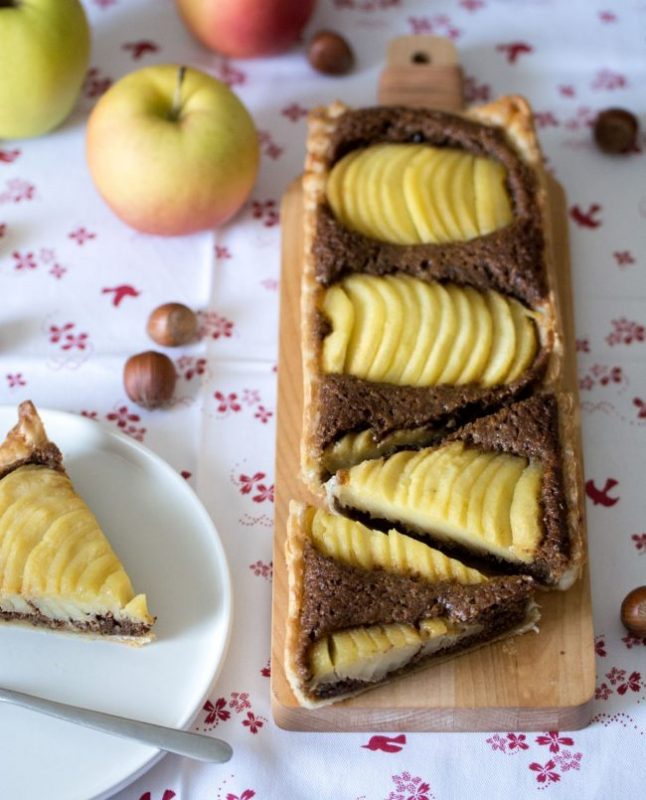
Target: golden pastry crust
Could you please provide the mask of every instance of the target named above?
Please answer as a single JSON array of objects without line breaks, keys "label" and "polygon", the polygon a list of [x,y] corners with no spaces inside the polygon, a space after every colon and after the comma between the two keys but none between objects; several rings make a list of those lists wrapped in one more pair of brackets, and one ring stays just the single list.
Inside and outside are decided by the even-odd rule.
[{"label": "golden pastry crust", "polygon": [[32,402],[28,400],[21,403],[18,409],[18,422],[8,433],[5,440],[0,445],[0,476],[26,463],[34,461],[38,463],[46,463],[50,466],[61,468],[62,458],[60,451],[48,438],[41,420]]},{"label": "golden pastry crust", "polygon": [[[303,187],[304,219],[304,251],[301,299],[301,346],[303,370],[303,431],[301,439],[301,477],[308,489],[319,498],[324,498],[321,471],[321,453],[316,441],[322,374],[320,363],[321,348],[317,317],[324,289],[317,281],[314,248],[317,231],[317,209],[324,203],[329,162],[332,156],[333,135],[337,121],[348,109],[343,103],[335,102],[328,106],[314,110],[310,115]],[[543,167],[543,158],[535,131],[531,109],[527,101],[519,96],[507,96],[482,106],[472,108],[460,115],[483,124],[502,128],[510,145],[536,177],[538,185],[536,196],[545,243],[543,255],[548,290],[543,303],[535,305],[536,310],[541,311],[544,322],[539,328],[541,344],[550,354],[542,387],[559,390],[563,359],[561,315],[557,300],[555,264],[552,249],[552,235],[547,203],[546,178]]]}]

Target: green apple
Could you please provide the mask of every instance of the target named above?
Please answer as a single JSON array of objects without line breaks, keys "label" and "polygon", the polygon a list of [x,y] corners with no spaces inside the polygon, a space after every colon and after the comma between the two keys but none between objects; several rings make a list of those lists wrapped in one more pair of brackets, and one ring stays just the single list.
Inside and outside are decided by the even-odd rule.
[{"label": "green apple", "polygon": [[78,96],[88,67],[90,47],[90,33],[84,10],[79,0],[0,0],[0,138],[21,138],[38,136],[56,127],[68,116]]},{"label": "green apple", "polygon": [[142,232],[164,235],[179,235],[212,228],[224,222],[236,213],[248,197],[256,177],[259,159],[258,135],[251,116],[236,95],[223,83],[200,71],[172,65],[149,66],[129,74],[112,86],[93,109],[87,128],[87,160],[93,180],[104,199],[122,220]]}]

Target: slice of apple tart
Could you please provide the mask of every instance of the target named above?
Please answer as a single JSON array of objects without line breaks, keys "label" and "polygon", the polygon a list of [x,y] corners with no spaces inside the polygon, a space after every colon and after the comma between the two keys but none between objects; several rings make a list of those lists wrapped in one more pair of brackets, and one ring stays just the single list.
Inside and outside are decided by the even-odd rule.
[{"label": "slice of apple tart", "polygon": [[435,662],[509,636],[535,629],[540,614],[533,598],[534,581],[526,575],[489,578],[421,542],[392,530],[385,534],[336,514],[291,502],[286,545],[289,591],[285,662],[288,679],[299,704],[310,708],[338,701]]}]

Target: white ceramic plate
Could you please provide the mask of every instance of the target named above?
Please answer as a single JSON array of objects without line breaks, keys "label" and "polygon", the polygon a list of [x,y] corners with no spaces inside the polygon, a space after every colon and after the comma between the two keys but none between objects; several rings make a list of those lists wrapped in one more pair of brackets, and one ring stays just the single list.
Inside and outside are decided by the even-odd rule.
[{"label": "white ceramic plate", "polygon": [[[156,641],[141,648],[0,624],[0,686],[38,695],[59,701],[179,728],[188,726],[204,703],[224,659],[231,625],[231,589],[229,572],[223,548],[209,515],[184,479],[158,457],[132,439],[105,430],[95,421],[62,412],[42,411],[42,415],[49,437],[62,449],[65,466],[78,492],[90,506],[129,573],[136,591],[146,593],[150,611],[157,616]],[[157,750],[0,703],[0,793],[3,799],[99,800],[124,787],[163,755]],[[0,441],[16,421],[16,408],[0,407]]]}]

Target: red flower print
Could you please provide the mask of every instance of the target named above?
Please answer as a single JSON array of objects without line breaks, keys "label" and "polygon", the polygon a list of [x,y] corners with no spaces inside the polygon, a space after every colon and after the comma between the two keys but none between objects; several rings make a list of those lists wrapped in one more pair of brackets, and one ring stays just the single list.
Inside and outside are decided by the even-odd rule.
[{"label": "red flower print", "polygon": [[613,694],[613,691],[604,681],[600,686],[595,689],[595,699],[607,700],[610,695]]},{"label": "red flower print", "polygon": [[47,264],[52,263],[56,261],[56,251],[52,248],[41,248],[39,252],[39,258],[42,264]]},{"label": "red flower print", "polygon": [[466,10],[470,12],[475,12],[484,7],[485,5],[484,0],[460,0],[459,5]]},{"label": "red flower print", "polygon": [[119,1],[117,0],[93,0],[93,1],[98,7],[103,8],[101,9],[107,8],[117,3]]},{"label": "red flower print", "polygon": [[138,428],[134,425],[130,425],[123,429],[123,433],[127,435],[140,442],[143,442],[147,429],[142,427],[143,428]]},{"label": "red flower print", "polygon": [[[176,797],[176,793],[170,789],[166,789],[162,795],[161,800],[172,800]],[[151,792],[147,791],[141,796],[139,800],[152,800]],[[95,0],[95,2],[106,2],[106,0]]]},{"label": "red flower print", "polygon": [[554,760],[563,773],[571,770],[579,770],[583,754],[579,752],[573,753],[568,750],[564,750],[553,758]]},{"label": "red flower print", "polygon": [[402,734],[395,737],[390,737],[379,735],[372,736],[367,744],[360,746],[363,748],[373,751],[379,751],[389,753],[393,753],[400,752],[406,743],[406,736]]},{"label": "red flower print", "polygon": [[18,271],[32,270],[37,268],[37,264],[33,252],[27,252],[23,254],[17,251],[15,251],[11,254],[15,261],[14,268]]},{"label": "red flower print", "polygon": [[133,60],[138,60],[147,53],[153,53],[158,52],[160,48],[156,43],[149,40],[140,40],[135,42],[123,43],[121,50],[128,51],[131,53]]},{"label": "red flower print", "polygon": [[69,333],[64,336],[64,342],[61,346],[61,349],[66,351],[73,349],[85,350],[88,345],[88,334],[84,332],[79,333]]},{"label": "red flower print", "polygon": [[255,219],[262,219],[265,227],[272,227],[279,223],[280,218],[278,210],[276,206],[276,201],[271,199],[264,201],[252,201],[252,217]]},{"label": "red flower print", "polygon": [[98,412],[95,411],[83,410],[80,413],[80,415],[88,419],[95,420],[93,421],[98,421]]},{"label": "red flower print", "polygon": [[138,297],[141,293],[132,286],[124,284],[111,288],[103,288],[101,291],[102,294],[113,294],[112,301],[113,306],[118,307],[126,297]]},{"label": "red flower print", "polygon": [[566,119],[563,124],[568,131],[578,131],[584,128],[591,128],[594,124],[597,114],[595,110],[585,106],[579,107],[574,115]]},{"label": "red flower print", "polygon": [[261,423],[266,424],[273,415],[273,412],[267,409],[263,405],[259,405],[254,416],[255,418],[260,420]]},{"label": "red flower print", "polygon": [[487,102],[491,97],[491,88],[489,84],[483,83],[479,83],[476,77],[468,75],[466,75],[464,79],[464,94],[466,103],[469,104],[477,102]]},{"label": "red flower print", "polygon": [[256,488],[257,494],[252,497],[252,500],[257,503],[261,503],[265,501],[274,502],[274,485],[267,486],[263,484],[258,484]]},{"label": "red flower print", "polygon": [[507,744],[506,740],[502,738],[499,734],[494,734],[491,738],[486,739],[486,743],[488,743],[493,751],[499,750],[502,752],[506,752],[507,748]]},{"label": "red flower print", "polygon": [[227,702],[224,697],[220,697],[213,704],[209,699],[204,703],[203,710],[207,712],[207,714],[204,720],[204,724],[208,726],[217,726],[218,722],[228,720],[232,714],[226,709]]},{"label": "red flower print", "polygon": [[632,534],[631,537],[637,550],[641,554],[646,553],[646,533],[640,533],[638,534]]},{"label": "red flower print", "polygon": [[215,245],[214,250],[215,258],[218,260],[224,260],[231,259],[232,256],[230,252],[228,247],[219,245]]},{"label": "red flower print", "polygon": [[646,418],[646,401],[637,397],[633,399],[633,405],[637,407],[638,411],[638,418],[641,419]]},{"label": "red flower print", "polygon": [[251,708],[251,704],[249,701],[249,696],[247,692],[238,693],[234,691],[231,695],[231,699],[228,705],[238,713],[240,713],[246,709]]},{"label": "red flower print", "polygon": [[411,33],[415,35],[424,34],[433,34],[445,36],[452,40],[456,40],[461,34],[461,30],[452,25],[449,17],[443,14],[439,14],[432,17],[409,17],[408,22],[411,29]]},{"label": "red flower print", "polygon": [[496,51],[504,53],[508,63],[512,64],[516,63],[520,55],[532,53],[534,50],[533,46],[525,42],[512,42],[510,43],[500,44],[496,46]]},{"label": "red flower print", "polygon": [[608,679],[613,686],[619,683],[625,679],[626,671],[613,667],[610,671],[605,674]]},{"label": "red flower print", "polygon": [[192,356],[181,356],[176,362],[177,372],[184,377],[185,380],[189,381],[195,376],[200,376],[205,374],[207,361],[206,358],[196,358]]},{"label": "red flower print", "polygon": [[610,91],[621,88],[625,88],[627,85],[627,78],[621,74],[608,69],[600,69],[597,73],[591,85],[592,90],[606,90]]},{"label": "red flower print", "polygon": [[6,181],[4,192],[0,192],[0,203],[7,202],[19,203],[25,200],[33,200],[36,190],[36,186],[18,178]]},{"label": "red flower print", "polygon": [[86,242],[96,238],[96,233],[90,232],[84,227],[79,227],[73,231],[68,234],[68,238],[74,240],[79,246],[83,246]]},{"label": "red flower print", "polygon": [[67,268],[57,263],[55,263],[49,271],[50,275],[57,279],[61,279],[66,272],[67,272]]},{"label": "red flower print", "polygon": [[634,342],[644,342],[646,338],[646,330],[645,326],[635,321],[629,321],[627,318],[624,317],[610,321],[614,329],[611,332],[606,338],[606,342],[611,346],[622,344],[630,345]]},{"label": "red flower print", "polygon": [[14,162],[20,156],[21,152],[19,149],[7,150],[0,148],[0,163],[10,164]]},{"label": "red flower print", "polygon": [[182,477],[186,480],[188,480],[192,477],[192,473],[190,471],[186,470],[182,470],[180,473],[181,477]]},{"label": "red flower print", "polygon": [[560,94],[565,97],[575,97],[576,93],[575,87],[571,85],[560,85],[558,88]]},{"label": "red flower print", "polygon": [[618,266],[624,266],[636,263],[635,262],[635,259],[632,253],[628,249],[623,251],[614,251],[613,254]]},{"label": "red flower print", "polygon": [[209,337],[217,340],[220,338],[231,338],[234,326],[233,322],[213,311],[206,311],[204,312],[198,312],[198,335],[200,338]]},{"label": "red flower print", "polygon": [[86,97],[90,99],[98,98],[108,90],[112,84],[112,79],[101,74],[100,69],[96,67],[93,67],[88,70],[85,81],[83,90]]},{"label": "red flower print", "polygon": [[612,23],[617,21],[617,15],[611,11],[605,10],[598,12],[598,17],[602,23]]},{"label": "red flower print", "polygon": [[576,339],[576,352],[583,352],[590,353],[590,346],[589,341],[586,337],[582,339]]},{"label": "red flower print", "polygon": [[238,401],[238,397],[236,393],[230,393],[226,395],[219,391],[215,391],[214,396],[218,403],[217,410],[220,413],[227,413],[228,411],[239,412],[241,407]]},{"label": "red flower print", "polygon": [[395,789],[389,793],[387,800],[434,800],[434,796],[430,791],[430,787],[428,783],[422,781],[421,777],[413,777],[409,772],[405,771],[400,775],[393,775],[392,780],[395,785]]},{"label": "red flower print", "polygon": [[593,229],[598,227],[602,224],[600,219],[598,219],[598,213],[602,210],[602,206],[598,203],[589,204],[587,211],[583,211],[578,205],[574,205],[570,210],[570,216],[579,226]]},{"label": "red flower print", "polygon": [[536,738],[535,741],[540,745],[549,745],[550,752],[555,753],[559,752],[560,748],[560,745],[565,745],[570,746],[574,744],[574,740],[569,737],[560,737],[558,732],[552,731]]},{"label": "red flower print", "polygon": [[70,331],[75,327],[74,323],[66,323],[60,327],[55,325],[50,326],[49,331],[49,339],[50,343],[58,343],[68,331]]},{"label": "red flower print", "polygon": [[586,481],[585,486],[586,494],[592,501],[594,505],[601,505],[605,507],[611,507],[617,503],[620,498],[610,497],[609,493],[611,489],[618,485],[618,481],[613,478],[607,478],[602,489],[598,489],[592,479]]},{"label": "red flower print", "polygon": [[128,407],[124,405],[120,407],[115,411],[107,414],[106,417],[108,421],[115,422],[119,428],[124,429],[128,427],[130,423],[140,422],[140,416],[129,411]]},{"label": "red flower print", "polygon": [[256,796],[255,790],[247,789],[242,792],[240,796],[229,793],[226,796],[226,800],[252,800],[250,799]]},{"label": "red flower print", "polygon": [[633,671],[628,677],[626,681],[617,686],[617,692],[620,696],[626,694],[629,690],[633,692],[639,692],[642,686],[641,675],[638,671]]},{"label": "red flower print", "polygon": [[507,733],[508,745],[509,751],[519,750],[525,750],[529,749],[529,745],[526,742],[526,735],[524,734]]},{"label": "red flower print", "polygon": [[264,153],[266,155],[274,160],[278,158],[282,155],[284,149],[275,143],[270,132],[262,130],[258,132],[259,142]]},{"label": "red flower print", "polygon": [[242,474],[238,477],[238,482],[241,488],[240,489],[241,494],[250,494],[255,485],[266,477],[266,474],[262,472],[258,472],[253,475],[249,476]]},{"label": "red flower print", "polygon": [[536,778],[539,783],[559,782],[560,778],[559,774],[554,771],[556,768],[556,764],[554,760],[549,760],[545,765],[541,765],[535,761],[529,765],[529,769],[538,773]]},{"label": "red flower print", "polygon": [[264,723],[264,718],[256,716],[253,712],[249,711],[247,714],[247,718],[242,722],[243,726],[248,727],[251,734],[257,734],[259,730],[263,727]]},{"label": "red flower print", "polygon": [[308,114],[308,110],[297,103],[292,103],[286,106],[281,110],[281,114],[293,122],[297,122]]},{"label": "red flower print", "polygon": [[270,678],[271,676],[271,669],[270,660],[269,658],[265,666],[261,668],[260,673],[263,677]]},{"label": "red flower print", "polygon": [[265,563],[259,560],[248,566],[253,572],[257,576],[265,578],[271,580],[273,573],[273,562]]},{"label": "red flower print", "polygon": [[261,397],[259,391],[254,389],[244,389],[242,395],[242,401],[246,404],[251,406],[256,404],[260,402]]},{"label": "red flower print", "polygon": [[215,69],[215,77],[216,77],[230,87],[236,86],[240,86],[246,83],[247,77],[246,73],[238,68],[231,65],[228,59],[223,58]]},{"label": "red flower print", "polygon": [[595,636],[595,641],[594,646],[596,655],[603,657],[607,656],[606,646],[605,639],[603,635]]},{"label": "red flower print", "polygon": [[271,278],[266,278],[259,283],[268,290],[274,291],[278,289],[279,284],[278,280]]},{"label": "red flower print", "polygon": [[26,381],[25,381],[22,373],[15,373],[13,374],[7,374],[6,377],[8,383],[8,387],[11,388],[21,387],[26,385]]},{"label": "red flower print", "polygon": [[631,635],[628,635],[621,638],[628,650],[633,648],[631,647],[642,645],[646,645],[646,637],[643,638],[635,637]]},{"label": "red flower print", "polygon": [[559,127],[559,122],[555,115],[550,111],[545,112],[535,112],[534,117],[538,128],[554,127]]}]

